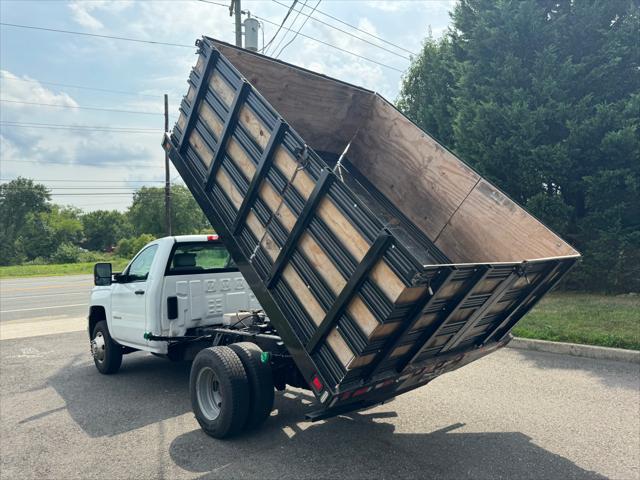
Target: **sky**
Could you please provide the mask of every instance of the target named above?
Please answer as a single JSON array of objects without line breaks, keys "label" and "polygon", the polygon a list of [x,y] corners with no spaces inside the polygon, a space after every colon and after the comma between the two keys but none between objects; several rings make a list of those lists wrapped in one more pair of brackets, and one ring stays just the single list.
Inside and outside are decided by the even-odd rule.
[{"label": "sky", "polygon": [[[175,121],[191,67],[196,63],[194,41],[205,34],[233,44],[235,26],[227,8],[214,3],[229,4],[229,0],[205,1],[134,0],[0,0],[0,21],[6,23],[178,44],[171,46],[83,36],[0,25],[0,183],[23,175],[51,187],[52,201],[90,211],[100,209],[127,209],[133,190],[143,185],[162,186],[164,181],[164,154],[161,145],[163,124],[163,93],[169,96],[170,128]],[[407,1],[323,0],[299,0],[289,18],[279,33],[266,51],[267,55],[376,91],[392,101],[398,96],[403,71],[410,65],[411,54],[418,52],[430,29],[436,39],[447,29],[454,0]],[[261,48],[263,32],[267,45],[288,11],[291,0],[242,0],[242,10],[260,19],[264,27],[258,38]],[[338,22],[325,13],[394,44],[387,44]],[[374,61],[370,61],[330,47],[327,43]],[[171,177],[175,184],[182,182],[172,166]],[[317,20],[339,27],[352,35],[335,30]],[[370,44],[353,37],[365,38]]]}]

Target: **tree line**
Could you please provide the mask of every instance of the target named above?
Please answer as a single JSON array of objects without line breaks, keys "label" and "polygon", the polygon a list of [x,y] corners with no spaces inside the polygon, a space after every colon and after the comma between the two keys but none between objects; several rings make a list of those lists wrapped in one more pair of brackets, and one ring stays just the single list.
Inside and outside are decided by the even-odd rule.
[{"label": "tree line", "polygon": [[580,250],[584,258],[564,284],[569,288],[628,292],[640,289],[640,6],[631,0],[459,0],[452,12],[452,26],[440,39],[429,37],[405,76],[397,103],[401,111]]},{"label": "tree line", "polygon": [[[101,256],[91,252],[101,253],[114,251],[119,255],[126,257],[133,255],[148,241],[165,235],[164,214],[164,187],[142,187],[134,193],[131,205],[125,212],[114,210],[100,210],[85,212],[75,207],[52,204],[50,190],[44,185],[27,178],[18,178],[0,186],[0,217],[2,221],[0,232],[0,265],[15,265],[27,262],[44,263],[67,263],[81,261],[93,261]],[[212,230],[209,223],[187,188],[183,186],[173,186],[171,191],[172,209],[172,226],[174,234],[191,234]]]}]

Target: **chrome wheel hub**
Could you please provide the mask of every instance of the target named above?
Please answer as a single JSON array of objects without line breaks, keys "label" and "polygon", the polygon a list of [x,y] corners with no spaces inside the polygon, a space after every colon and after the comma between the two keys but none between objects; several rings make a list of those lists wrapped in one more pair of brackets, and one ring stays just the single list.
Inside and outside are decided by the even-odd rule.
[{"label": "chrome wheel hub", "polygon": [[196,382],[196,388],[197,400],[203,415],[210,421],[214,420],[219,416],[222,405],[222,396],[220,383],[214,371],[209,367],[204,367],[198,374]]},{"label": "chrome wheel hub", "polygon": [[91,352],[93,357],[99,362],[103,362],[105,357],[105,342],[103,334],[99,331],[91,342]]}]

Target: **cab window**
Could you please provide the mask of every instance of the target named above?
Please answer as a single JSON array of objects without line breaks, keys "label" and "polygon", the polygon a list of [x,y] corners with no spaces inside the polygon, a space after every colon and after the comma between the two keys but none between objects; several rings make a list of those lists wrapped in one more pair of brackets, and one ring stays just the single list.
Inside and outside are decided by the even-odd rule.
[{"label": "cab window", "polygon": [[226,248],[221,243],[204,242],[199,243],[179,243],[175,246],[168,264],[167,274],[171,275],[218,272],[229,271],[238,271]]},{"label": "cab window", "polygon": [[149,272],[159,245],[151,245],[140,252],[133,260],[128,269],[127,274],[130,281],[142,281],[148,279]]}]

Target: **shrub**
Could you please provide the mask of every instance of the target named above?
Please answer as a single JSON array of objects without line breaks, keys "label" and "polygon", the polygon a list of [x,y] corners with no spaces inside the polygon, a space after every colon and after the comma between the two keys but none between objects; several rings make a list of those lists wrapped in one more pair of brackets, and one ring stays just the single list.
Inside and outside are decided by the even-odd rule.
[{"label": "shrub", "polygon": [[56,264],[69,263],[75,263],[79,261],[81,253],[81,249],[75,245],[65,242],[60,245],[51,257],[51,261]]}]

